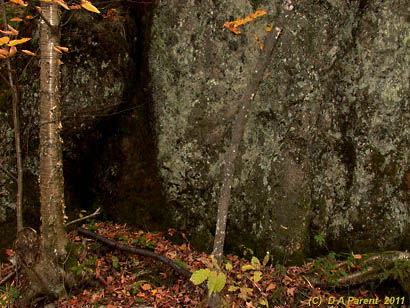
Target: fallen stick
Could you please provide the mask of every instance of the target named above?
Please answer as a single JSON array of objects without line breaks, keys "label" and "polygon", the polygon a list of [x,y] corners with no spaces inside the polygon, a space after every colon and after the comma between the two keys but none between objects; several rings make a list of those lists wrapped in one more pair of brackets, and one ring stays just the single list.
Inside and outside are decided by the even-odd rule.
[{"label": "fallen stick", "polygon": [[[127,246],[106,238],[93,232],[80,227],[78,230],[79,234],[98,240],[106,245],[124,252],[135,254],[146,257],[152,258],[157,260],[165,264],[170,267],[178,273],[188,278],[188,279],[192,276],[191,272],[183,268],[170,259],[163,256],[157,254],[151,251],[146,249],[138,248]],[[208,288],[204,283],[199,286],[204,290],[208,292]]]}]

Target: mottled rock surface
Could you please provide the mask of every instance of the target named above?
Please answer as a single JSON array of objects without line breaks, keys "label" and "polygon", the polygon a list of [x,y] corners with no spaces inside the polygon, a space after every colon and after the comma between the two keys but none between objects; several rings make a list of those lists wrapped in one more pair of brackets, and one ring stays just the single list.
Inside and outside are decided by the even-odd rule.
[{"label": "mottled rock surface", "polygon": [[[301,1],[297,2],[267,71],[271,75],[261,86],[252,107],[245,133],[240,161],[237,168],[228,225],[227,245],[235,250],[241,244],[259,251],[270,250],[282,258],[295,259],[319,248],[312,236],[321,235],[329,249],[371,250],[409,248],[408,232],[410,184],[409,147],[410,114],[409,110],[410,24],[407,1]],[[158,164],[169,202],[169,212],[180,228],[186,228],[202,246],[211,247],[224,153],[230,141],[230,132],[239,99],[249,81],[250,72],[260,52],[254,37],[255,33],[262,41],[266,33],[264,27],[272,23],[277,10],[273,1],[229,0],[225,1],[160,0],[154,17],[150,61],[158,140]],[[244,34],[236,35],[222,28],[223,22],[245,17],[257,9],[265,9],[269,14],[241,28]]]}]

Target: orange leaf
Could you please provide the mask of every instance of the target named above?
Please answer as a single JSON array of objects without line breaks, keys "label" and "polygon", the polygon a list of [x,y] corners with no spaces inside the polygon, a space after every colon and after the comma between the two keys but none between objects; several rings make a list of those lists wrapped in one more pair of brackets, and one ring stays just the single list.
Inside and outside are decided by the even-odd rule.
[{"label": "orange leaf", "polygon": [[107,284],[111,284],[113,282],[114,278],[112,276],[108,276],[106,280],[107,282]]},{"label": "orange leaf", "polygon": [[8,21],[16,22],[20,22],[24,20],[21,18],[15,17],[17,18],[12,18]]},{"label": "orange leaf", "polygon": [[57,52],[61,54],[64,53],[62,51],[55,46],[53,46],[53,49]]},{"label": "orange leaf", "polygon": [[7,49],[1,48],[0,51],[0,55],[4,58],[9,56],[9,51]]},{"label": "orange leaf", "polygon": [[24,17],[27,19],[31,19],[35,18],[31,15],[28,15]]},{"label": "orange leaf", "polygon": [[100,14],[101,12],[90,2],[86,0],[82,0],[81,2],[81,6],[85,9],[92,12]]},{"label": "orange leaf", "polygon": [[22,44],[32,39],[30,38],[21,38],[23,39],[15,40],[11,40],[7,45],[11,47],[12,46],[13,46],[17,45]]},{"label": "orange leaf", "polygon": [[286,292],[288,296],[292,296],[293,297],[295,293],[296,289],[297,288],[293,287],[291,288],[287,288]]},{"label": "orange leaf", "polygon": [[81,9],[81,6],[79,5],[72,5],[71,4],[70,9]]},{"label": "orange leaf", "polygon": [[35,56],[36,56],[36,54],[28,50],[21,50],[22,52],[28,55]]},{"label": "orange leaf", "polygon": [[14,46],[12,46],[9,51],[9,56],[12,56],[17,53],[17,48]]},{"label": "orange leaf", "polygon": [[276,289],[276,284],[270,283],[266,289],[266,291],[268,291]]},{"label": "orange leaf", "polygon": [[58,46],[53,46],[60,51],[62,51],[59,53],[67,52],[70,50],[66,47]]},{"label": "orange leaf", "polygon": [[262,51],[264,48],[264,44],[260,42],[260,41],[257,35],[255,33],[254,37],[259,46],[259,47]]},{"label": "orange leaf", "polygon": [[5,253],[9,256],[13,256],[14,255],[14,251],[11,249],[5,249]]},{"label": "orange leaf", "polygon": [[9,0],[12,2],[25,7],[25,6],[29,5],[26,3],[22,0]]},{"label": "orange leaf", "polygon": [[8,25],[9,30],[12,32],[12,35],[18,35],[19,33],[19,31],[18,31],[12,27],[13,26]]},{"label": "orange leaf", "polygon": [[[54,0],[52,1],[58,4],[67,10],[71,10],[70,9],[64,0]],[[44,1],[46,0],[41,0]]]},{"label": "orange leaf", "polygon": [[354,259],[360,259],[363,257],[359,254],[355,254],[354,257]]},{"label": "orange leaf", "polygon": [[0,40],[0,46],[4,44],[6,44],[10,41],[9,37],[5,36],[3,37],[1,37]]},{"label": "orange leaf", "polygon": [[145,291],[146,291],[152,288],[150,284],[144,284],[140,287]]},{"label": "orange leaf", "polygon": [[272,25],[269,24],[265,27],[265,31],[269,32],[272,31],[273,28]]},{"label": "orange leaf", "polygon": [[241,34],[241,31],[236,28],[233,24],[233,22],[225,22],[223,26],[235,34]]}]

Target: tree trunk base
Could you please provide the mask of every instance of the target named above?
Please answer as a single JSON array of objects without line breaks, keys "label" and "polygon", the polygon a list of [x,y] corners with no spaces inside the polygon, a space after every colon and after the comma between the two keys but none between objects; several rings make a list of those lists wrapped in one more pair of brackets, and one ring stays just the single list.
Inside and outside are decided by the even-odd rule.
[{"label": "tree trunk base", "polygon": [[35,230],[30,228],[23,228],[17,235],[17,237],[14,243],[14,249],[16,253],[18,262],[21,266],[22,270],[21,281],[26,284],[22,286],[18,300],[18,307],[23,307],[28,306],[36,297],[43,296],[54,299],[66,294],[64,283],[64,271],[50,255],[50,257],[43,253],[40,247],[40,239]]}]

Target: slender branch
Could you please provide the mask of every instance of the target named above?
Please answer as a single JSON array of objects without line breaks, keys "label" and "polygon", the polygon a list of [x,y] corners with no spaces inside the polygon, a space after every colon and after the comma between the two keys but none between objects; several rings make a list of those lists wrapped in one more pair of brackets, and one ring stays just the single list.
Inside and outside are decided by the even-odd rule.
[{"label": "slender branch", "polygon": [[269,62],[273,51],[278,41],[279,36],[282,30],[276,34],[276,28],[283,29],[287,16],[287,10],[282,8],[280,14],[275,23],[276,25],[271,33],[268,33],[265,40],[264,49],[257,61],[244,94],[239,104],[238,113],[232,131],[232,135],[229,149],[226,151],[224,165],[222,186],[220,196],[218,202],[218,209],[215,236],[213,249],[213,253],[219,265],[221,264],[225,239],[226,226],[231,193],[235,170],[235,165],[248,116],[248,112],[252,102],[254,99],[260,84],[263,79],[264,73]]},{"label": "slender branch", "polygon": [[[16,83],[13,77],[13,73],[11,67],[11,62],[8,56],[5,60],[7,64],[9,85],[12,95],[13,124],[14,131],[15,147],[16,155],[17,177],[16,209],[17,231],[23,230],[23,216],[22,212],[23,192],[23,167],[21,145],[21,137],[20,126],[19,113],[20,97]],[[3,25],[6,30],[8,26],[4,0],[1,0]]]},{"label": "slender branch", "polygon": [[95,212],[87,216],[77,219],[71,221],[65,224],[65,228],[66,227],[75,223],[77,223],[84,220],[94,217],[100,214],[100,208],[98,208]]}]

